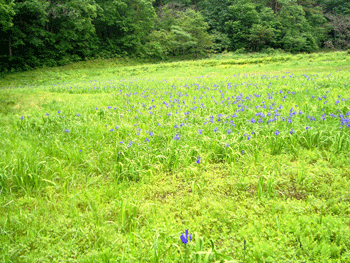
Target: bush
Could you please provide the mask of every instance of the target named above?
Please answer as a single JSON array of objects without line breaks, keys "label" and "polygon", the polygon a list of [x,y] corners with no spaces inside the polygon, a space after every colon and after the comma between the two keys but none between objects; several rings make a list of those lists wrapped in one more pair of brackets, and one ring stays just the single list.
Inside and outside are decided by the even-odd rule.
[{"label": "bush", "polygon": [[247,53],[245,48],[243,47],[244,48],[240,48],[234,51],[233,53],[236,54],[246,54]]},{"label": "bush", "polygon": [[270,47],[262,49],[262,51],[261,52],[265,54],[271,55],[275,55],[286,54],[287,52],[281,49],[280,48],[276,49]]}]

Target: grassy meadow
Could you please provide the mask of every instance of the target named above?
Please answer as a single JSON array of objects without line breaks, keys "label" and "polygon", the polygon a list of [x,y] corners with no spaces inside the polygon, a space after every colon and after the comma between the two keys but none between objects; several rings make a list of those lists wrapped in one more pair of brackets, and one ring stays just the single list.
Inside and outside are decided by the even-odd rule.
[{"label": "grassy meadow", "polygon": [[[106,60],[82,62],[62,67],[40,69],[6,76],[0,80],[0,262],[350,262],[350,55],[344,52],[296,55],[224,54],[201,60],[141,64],[136,61]],[[191,238],[186,245],[179,239],[187,228]]]}]

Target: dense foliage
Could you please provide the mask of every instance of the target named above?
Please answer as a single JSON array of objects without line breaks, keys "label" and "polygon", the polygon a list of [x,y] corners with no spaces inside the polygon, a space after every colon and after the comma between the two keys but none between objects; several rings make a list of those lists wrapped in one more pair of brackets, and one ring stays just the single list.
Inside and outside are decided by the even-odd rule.
[{"label": "dense foliage", "polygon": [[350,4],[345,0],[203,0],[181,0],[177,2],[170,0],[25,0],[0,0],[0,72],[26,70],[34,67],[63,65],[71,62],[97,57],[109,57],[128,56],[164,59],[169,56],[188,55],[196,56],[225,50],[238,52],[283,50],[289,52],[312,52],[323,47],[333,49],[350,49]]}]

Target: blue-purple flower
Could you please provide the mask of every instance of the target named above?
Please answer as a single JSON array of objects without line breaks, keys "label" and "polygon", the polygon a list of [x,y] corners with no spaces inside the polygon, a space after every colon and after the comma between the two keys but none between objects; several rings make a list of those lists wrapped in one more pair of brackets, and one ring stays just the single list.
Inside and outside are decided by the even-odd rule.
[{"label": "blue-purple flower", "polygon": [[64,130],[66,131],[64,132],[69,133],[69,130],[67,129]]},{"label": "blue-purple flower", "polygon": [[184,233],[180,233],[183,235],[180,236],[180,240],[186,245],[188,242],[188,237],[189,237],[191,242],[192,238],[192,232],[189,236],[188,234],[188,230],[187,228],[184,235]]},{"label": "blue-purple flower", "polygon": [[174,139],[179,140],[179,135],[177,134]]},{"label": "blue-purple flower", "polygon": [[131,140],[127,147],[129,147],[127,148],[131,147],[131,145],[135,142]]},{"label": "blue-purple flower", "polygon": [[196,162],[198,164],[202,162],[202,158],[198,156]]}]

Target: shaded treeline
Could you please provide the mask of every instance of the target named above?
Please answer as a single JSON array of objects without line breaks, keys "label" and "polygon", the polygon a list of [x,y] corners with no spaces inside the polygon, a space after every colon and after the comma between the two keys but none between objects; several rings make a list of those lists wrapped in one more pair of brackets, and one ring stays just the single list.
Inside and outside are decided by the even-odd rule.
[{"label": "shaded treeline", "polygon": [[257,51],[272,52],[277,49],[289,52],[313,52],[320,48],[337,49],[350,49],[350,3],[346,0],[180,0],[176,1],[166,0],[0,0],[0,72],[26,70],[37,67],[63,65],[75,61],[98,57],[130,57],[159,58],[164,59],[170,56],[186,55],[197,56],[213,52],[234,51],[238,52]]}]

